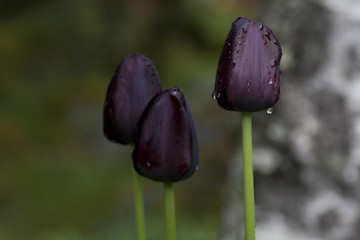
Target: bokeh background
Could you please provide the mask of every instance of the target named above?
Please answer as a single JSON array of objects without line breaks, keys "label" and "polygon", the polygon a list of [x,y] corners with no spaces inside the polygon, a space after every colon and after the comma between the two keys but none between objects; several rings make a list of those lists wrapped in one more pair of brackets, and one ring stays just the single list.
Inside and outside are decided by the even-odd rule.
[{"label": "bokeh background", "polygon": [[[357,186],[360,179],[360,101],[360,52],[359,39],[360,5],[357,0],[192,0],[173,1],[159,0],[53,0],[17,1],[1,0],[0,5],[0,240],[121,240],[135,240],[131,151],[132,147],[114,144],[106,140],[102,132],[102,111],[107,87],[116,67],[128,53],[143,53],[152,60],[158,71],[164,88],[179,86],[183,91],[191,107],[199,138],[200,148],[200,168],[192,178],[175,184],[178,240],[233,240],[242,239],[240,114],[221,109],[211,97],[219,55],[232,21],[241,16],[261,21],[275,32],[283,48],[281,97],[271,116],[262,111],[254,114],[254,161],[257,213],[257,239],[264,240],[294,239],[299,240],[354,240],[360,233],[360,191]],[[163,206],[163,185],[149,180],[143,179],[148,240],[164,239]]]}]

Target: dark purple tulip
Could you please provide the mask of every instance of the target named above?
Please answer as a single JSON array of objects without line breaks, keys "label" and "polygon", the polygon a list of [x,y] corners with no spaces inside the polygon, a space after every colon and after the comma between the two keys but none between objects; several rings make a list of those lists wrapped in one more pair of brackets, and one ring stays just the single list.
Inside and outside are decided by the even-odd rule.
[{"label": "dark purple tulip", "polygon": [[108,88],[103,114],[104,128],[104,134],[109,140],[123,144],[135,143],[138,132],[138,126],[141,116],[150,100],[162,91],[162,88],[160,83],[158,74],[153,64],[146,56],[138,54],[132,54],[125,57],[117,68]]},{"label": "dark purple tulip", "polygon": [[189,177],[196,171],[198,164],[198,143],[194,124],[188,104],[183,94],[179,88],[175,87],[164,91],[152,100],[145,111],[141,121],[141,127],[136,145],[133,154],[133,160],[136,170],[142,175],[155,181],[170,182],[178,181]]},{"label": "dark purple tulip", "polygon": [[244,18],[240,17],[232,23],[231,28],[224,45],[220,58],[217,71],[215,87],[213,96],[221,107],[230,110],[252,112],[272,107],[278,101],[280,92],[280,60],[283,52],[277,39],[270,29],[260,23]]}]

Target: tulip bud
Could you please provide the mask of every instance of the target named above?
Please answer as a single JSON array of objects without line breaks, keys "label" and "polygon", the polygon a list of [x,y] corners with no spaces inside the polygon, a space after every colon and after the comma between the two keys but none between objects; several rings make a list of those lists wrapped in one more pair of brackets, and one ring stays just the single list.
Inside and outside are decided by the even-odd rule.
[{"label": "tulip bud", "polygon": [[260,23],[244,18],[240,17],[233,22],[229,33],[223,47],[218,66],[216,78],[215,88],[213,96],[221,107],[229,110],[253,112],[272,107],[278,101],[280,92],[280,60],[283,52],[277,39],[270,29]]},{"label": "tulip bud", "polygon": [[125,57],[121,63],[117,68],[108,88],[103,114],[104,128],[104,134],[109,140],[123,144],[135,143],[138,132],[138,124],[143,113],[147,105],[153,97],[161,92],[162,88],[160,83],[158,74],[153,64],[146,56],[138,54],[133,54]]},{"label": "tulip bud", "polygon": [[188,104],[183,94],[179,88],[175,87],[167,90],[155,97],[149,104],[142,117],[140,130],[136,145],[133,154],[133,160],[136,170],[142,175],[155,181],[170,182],[175,182],[189,177],[196,171],[198,164],[198,143],[194,124]]}]

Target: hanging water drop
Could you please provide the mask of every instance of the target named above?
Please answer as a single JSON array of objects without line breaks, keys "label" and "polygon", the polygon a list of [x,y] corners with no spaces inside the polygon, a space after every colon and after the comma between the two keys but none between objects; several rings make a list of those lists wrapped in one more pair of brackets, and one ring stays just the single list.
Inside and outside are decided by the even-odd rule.
[{"label": "hanging water drop", "polygon": [[214,89],[214,92],[212,94],[212,98],[215,100],[219,98],[220,97],[220,93],[217,93]]},{"label": "hanging water drop", "polygon": [[273,112],[273,107],[271,107],[267,109],[267,114],[271,115]]},{"label": "hanging water drop", "polygon": [[213,99],[216,100],[216,91],[213,91],[212,96]]},{"label": "hanging water drop", "polygon": [[149,167],[151,167],[152,166],[150,162],[146,162],[146,166]]}]

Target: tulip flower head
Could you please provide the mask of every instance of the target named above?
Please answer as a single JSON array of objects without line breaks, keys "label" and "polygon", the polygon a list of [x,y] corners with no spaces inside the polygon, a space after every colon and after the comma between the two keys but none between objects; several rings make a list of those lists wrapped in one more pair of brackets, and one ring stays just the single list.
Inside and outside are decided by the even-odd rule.
[{"label": "tulip flower head", "polygon": [[121,63],[117,68],[108,88],[103,114],[104,128],[104,133],[107,138],[112,141],[123,144],[135,143],[138,132],[140,118],[150,100],[162,91],[162,89],[158,74],[153,64],[146,56],[138,54],[132,54],[125,57]]},{"label": "tulip flower head", "polygon": [[245,18],[240,17],[233,22],[222,51],[217,70],[215,88],[213,96],[221,107],[230,110],[249,112],[253,112],[270,108],[278,101],[280,92],[280,60],[282,55],[282,51],[279,42],[271,30],[262,24]]},{"label": "tulip flower head", "polygon": [[198,143],[194,124],[188,104],[183,94],[179,88],[175,87],[164,91],[153,99],[149,104],[142,117],[140,130],[133,154],[133,159],[134,165],[139,174],[156,181],[169,182],[175,182],[189,177],[196,171],[198,164]]}]

